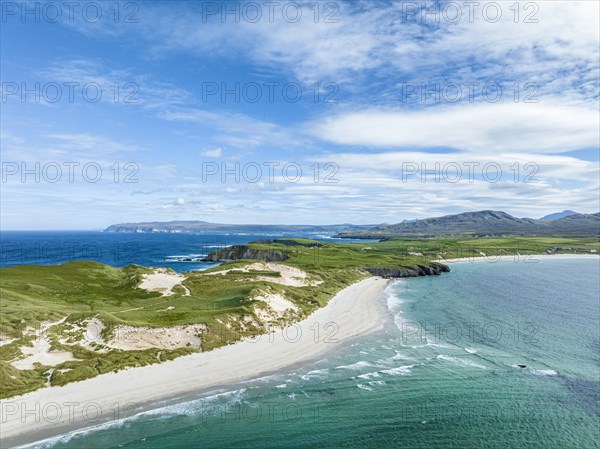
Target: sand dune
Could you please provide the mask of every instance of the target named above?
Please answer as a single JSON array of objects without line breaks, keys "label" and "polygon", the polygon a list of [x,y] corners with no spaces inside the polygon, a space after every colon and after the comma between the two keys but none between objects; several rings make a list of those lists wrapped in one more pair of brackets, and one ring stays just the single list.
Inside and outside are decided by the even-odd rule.
[{"label": "sand dune", "polygon": [[[68,384],[62,387],[49,387],[21,396],[0,401],[2,412],[2,447],[24,443],[59,434],[72,429],[86,427],[93,424],[84,419],[92,404],[95,411],[107,412],[101,415],[111,417],[116,403],[122,406],[131,403],[151,409],[151,403],[202,389],[228,385],[243,380],[254,378],[321,355],[357,336],[382,328],[381,314],[376,301],[388,281],[373,277],[356,283],[339,292],[325,307],[318,310],[309,317],[285,330],[281,330],[252,340],[247,340],[208,352],[195,354],[159,364],[102,375],[85,381]],[[52,418],[44,417],[44,409],[52,403]],[[318,336],[314,328],[322,329]],[[54,411],[58,405],[60,415]]]}]

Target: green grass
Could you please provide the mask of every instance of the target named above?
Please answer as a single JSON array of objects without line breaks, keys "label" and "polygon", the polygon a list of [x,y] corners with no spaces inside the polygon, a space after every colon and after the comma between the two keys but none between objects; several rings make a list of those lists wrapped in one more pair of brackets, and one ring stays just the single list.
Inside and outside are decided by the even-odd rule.
[{"label": "green grass", "polygon": [[[285,239],[285,243],[251,244],[253,248],[279,251],[290,257],[283,263],[305,270],[311,279],[323,281],[318,286],[292,287],[268,281],[264,278],[280,279],[279,271],[253,270],[244,273],[240,268],[255,261],[236,261],[227,263],[203,272],[186,273],[184,284],[190,291],[190,296],[186,296],[184,287],[176,286],[172,296],[166,297],[137,288],[144,274],[152,269],[133,265],[123,268],[117,268],[89,261],[78,261],[55,266],[20,266],[0,269],[0,334],[18,340],[0,347],[0,397],[8,397],[41,388],[46,384],[49,367],[37,366],[31,370],[17,370],[9,362],[22,354],[20,348],[31,344],[34,337],[22,334],[25,329],[67,317],[65,323],[51,328],[48,332],[53,348],[70,351],[79,360],[60,363],[50,378],[50,385],[60,385],[133,366],[142,366],[170,359],[193,352],[193,347],[170,350],[151,349],[135,351],[110,350],[101,354],[77,345],[64,345],[59,342],[69,325],[94,317],[98,318],[106,325],[102,335],[108,339],[117,325],[157,327],[197,324],[206,324],[207,332],[201,335],[203,350],[210,350],[236,341],[245,336],[267,332],[268,328],[255,315],[254,308],[265,304],[252,299],[265,292],[282,294],[300,308],[300,318],[325,305],[339,290],[369,275],[362,269],[374,267],[413,267],[440,258],[477,257],[484,253],[488,256],[519,254],[540,254],[552,248],[576,248],[581,251],[600,250],[598,238],[511,237],[497,238],[394,239],[381,242],[339,243],[320,243],[306,239]],[[253,317],[259,325],[241,325],[243,317]],[[206,275],[224,269],[232,270],[222,275]],[[276,323],[282,326],[288,324],[283,317]]]}]

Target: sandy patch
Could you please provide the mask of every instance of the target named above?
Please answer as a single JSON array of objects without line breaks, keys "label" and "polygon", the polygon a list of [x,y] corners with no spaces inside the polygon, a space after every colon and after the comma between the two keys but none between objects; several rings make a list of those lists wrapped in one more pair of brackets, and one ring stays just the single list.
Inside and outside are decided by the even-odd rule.
[{"label": "sandy patch", "polygon": [[292,311],[297,312],[301,309],[297,306],[294,303],[284,298],[283,295],[274,295],[269,295],[259,296],[253,299],[266,302],[269,306],[269,307],[277,312],[283,313],[289,310],[294,310]]},{"label": "sandy patch", "polygon": [[282,317],[289,312],[295,313],[300,311],[300,308],[295,305],[281,294],[276,294],[262,293],[252,299],[257,300],[267,303],[267,308],[256,306],[254,308],[255,315],[264,323],[271,323],[272,321]]},{"label": "sandy patch", "polygon": [[151,292],[161,292],[163,296],[170,296],[174,294],[172,290],[176,285],[180,285],[184,288],[186,296],[190,296],[190,292],[188,288],[182,285],[182,283],[186,278],[185,276],[170,272],[165,268],[158,268],[151,274],[143,274],[143,280],[139,286],[141,288]]},{"label": "sandy patch", "polygon": [[201,349],[201,339],[199,335],[207,330],[206,326],[202,324],[185,326],[179,326],[164,328],[134,327],[125,325],[117,326],[113,336],[106,344],[110,348],[126,350],[141,350],[153,348],[166,349],[173,349],[185,347],[190,347]]},{"label": "sandy patch", "polygon": [[12,343],[12,342],[17,340],[17,338],[10,338],[7,336],[0,334],[0,346],[6,345]]},{"label": "sandy patch", "polygon": [[63,323],[67,317],[66,316],[59,320],[54,322],[41,322],[38,328],[30,327],[26,328],[23,333],[24,336],[35,336],[31,346],[21,346],[20,350],[24,357],[21,357],[10,362],[16,369],[25,370],[33,369],[35,363],[39,363],[45,366],[54,366],[63,362],[72,360],[76,360],[73,356],[71,352],[65,351],[51,351],[51,344],[46,332],[53,326]]},{"label": "sandy patch", "polygon": [[184,347],[190,347],[201,348],[201,341],[199,334],[208,330],[204,324],[160,328],[140,327],[125,325],[116,326],[112,336],[108,341],[103,338],[102,333],[105,327],[101,320],[95,317],[84,321],[80,324],[72,324],[70,329],[66,331],[67,334],[76,333],[83,337],[74,341],[68,337],[60,340],[64,344],[77,344],[91,351],[103,353],[111,349],[130,350],[141,350],[153,348],[164,349],[172,349]]},{"label": "sandy patch", "polygon": [[[68,428],[90,426],[81,418],[83,407],[90,402],[96,402],[102,410],[109,409],[115,403],[127,403],[133,401],[139,404],[158,401],[201,389],[217,388],[241,381],[259,377],[307,360],[316,359],[357,336],[382,328],[383,324],[376,300],[388,281],[377,278],[369,278],[352,285],[339,292],[326,306],[318,310],[286,332],[281,331],[229,345],[211,351],[194,354],[158,364],[110,373],[60,387],[45,388],[20,396],[18,400],[20,410],[35,410],[36,404],[76,402],[73,413],[63,413],[61,420],[38,420],[36,414],[8,413],[2,427],[3,438],[5,446],[12,446],[18,436],[23,440],[33,441],[35,433],[45,432],[47,436],[62,434]],[[319,332],[317,340],[314,333],[318,326]],[[69,420],[70,415],[75,417],[75,421]]]},{"label": "sandy patch", "polygon": [[102,352],[106,352],[108,349],[98,347],[97,345],[106,345],[101,334],[105,326],[100,319],[93,317],[95,318],[87,319],[80,323],[69,323],[70,328],[65,330],[63,335],[67,334],[66,337],[60,338],[59,342],[66,345],[79,345],[91,351]]},{"label": "sandy patch", "polygon": [[274,263],[268,262],[270,263],[254,263],[241,267],[240,267],[208,273],[204,275],[218,275],[225,274],[232,270],[245,272],[254,271],[271,271],[280,273],[280,277],[263,276],[259,275],[252,279],[268,282],[275,283],[282,285],[299,287],[320,285],[323,281],[319,280],[309,279],[309,275],[301,269],[282,264]]},{"label": "sandy patch", "polygon": [[279,313],[284,313],[289,310],[295,311],[296,312],[300,310],[299,308],[280,294],[266,294],[254,298],[255,300],[259,300],[267,303],[271,309]]},{"label": "sandy patch", "polygon": [[14,367],[20,370],[29,370],[35,368],[34,364],[39,363],[45,366],[54,366],[67,361],[76,360],[73,356],[71,352],[65,351],[51,351],[51,342],[45,337],[37,338],[33,341],[33,346],[24,346],[20,348],[21,352],[25,355],[25,358],[14,360],[10,362]]},{"label": "sandy patch", "polygon": [[513,261],[516,263],[535,263],[540,260],[546,260],[550,259],[554,260],[563,259],[567,260],[577,258],[598,258],[598,254],[587,254],[583,253],[573,254],[554,254],[550,255],[546,254],[537,254],[523,255],[516,253],[518,254],[499,256],[494,255],[475,257],[473,256],[469,257],[445,259],[440,257],[436,262],[445,263],[464,263],[481,262],[494,263],[502,260],[505,261]]}]

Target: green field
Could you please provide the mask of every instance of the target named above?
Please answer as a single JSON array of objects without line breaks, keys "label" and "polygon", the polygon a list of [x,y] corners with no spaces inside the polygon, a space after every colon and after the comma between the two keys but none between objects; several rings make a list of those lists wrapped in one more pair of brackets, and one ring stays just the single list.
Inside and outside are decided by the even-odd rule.
[{"label": "green field", "polygon": [[[370,276],[364,269],[374,267],[395,268],[429,264],[432,260],[497,255],[588,252],[600,250],[598,238],[517,237],[513,238],[439,239],[395,239],[386,241],[339,244],[296,239],[278,243],[248,244],[249,247],[283,253],[288,259],[281,263],[305,270],[311,280],[322,281],[319,285],[296,287],[275,283],[280,277],[279,272],[266,270],[241,271],[242,267],[253,261],[228,262],[205,272],[187,272],[183,285],[191,292],[188,297],[181,286],[175,287],[172,297],[138,288],[144,274],[152,273],[152,269],[133,265],[121,269],[89,261],[72,262],[55,266],[20,266],[0,269],[0,332],[5,343],[0,348],[0,397],[8,397],[34,390],[47,385],[60,385],[128,367],[157,363],[197,351],[197,348],[126,350],[108,348],[101,343],[85,347],[78,343],[84,331],[69,332],[91,318],[98,318],[103,324],[102,337],[107,341],[119,325],[156,328],[202,324],[207,328],[200,336],[204,352],[234,342],[245,336],[268,332],[272,326],[284,326],[292,320],[298,320],[325,304],[341,289],[358,280]],[[51,344],[51,351],[69,351],[76,360],[66,361],[52,367],[36,364],[33,369],[17,369],[10,362],[23,356],[22,347],[32,346],[36,336],[31,333],[45,323],[55,322],[64,319],[62,323],[50,327],[44,332]],[[299,309],[297,314],[279,317],[267,324],[255,311],[266,308],[266,304],[253,298],[264,292],[271,294],[281,294]],[[206,275],[225,269],[233,269],[226,274]]]}]

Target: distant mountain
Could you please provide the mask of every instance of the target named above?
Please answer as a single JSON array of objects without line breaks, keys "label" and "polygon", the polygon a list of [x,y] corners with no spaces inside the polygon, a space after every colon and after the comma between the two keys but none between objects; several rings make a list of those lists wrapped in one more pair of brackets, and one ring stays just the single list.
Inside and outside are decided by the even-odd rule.
[{"label": "distant mountain", "polygon": [[284,234],[288,233],[293,234],[303,233],[312,234],[335,234],[345,232],[357,232],[369,230],[376,225],[354,225],[350,224],[328,225],[254,225],[250,224],[244,225],[211,223],[204,221],[171,221],[169,222],[154,222],[132,223],[114,224],[105,229],[104,232],[125,233],[231,233],[258,234]]},{"label": "distant mountain", "polygon": [[471,212],[399,223],[385,226],[376,226],[367,231],[351,232],[340,233],[339,237],[350,238],[418,237],[429,237],[445,235],[491,236],[526,235],[600,236],[600,213],[592,214],[576,214],[553,220],[540,220],[528,218],[518,218],[501,211],[483,210],[485,211]]},{"label": "distant mountain", "polygon": [[104,232],[131,233],[233,233],[267,235],[280,234],[287,235],[310,234],[336,234],[340,237],[349,238],[423,237],[429,237],[446,235],[469,236],[545,235],[570,236],[600,236],[600,213],[592,214],[569,214],[561,218],[549,219],[518,218],[501,211],[484,210],[417,220],[406,220],[397,224],[363,225],[342,224],[334,225],[242,225],[211,223],[204,221],[182,221],[131,223],[116,224],[108,227]]},{"label": "distant mountain", "polygon": [[575,215],[579,214],[578,213],[571,210],[565,210],[562,212],[550,214],[540,218],[540,220],[555,220],[569,216]]}]

